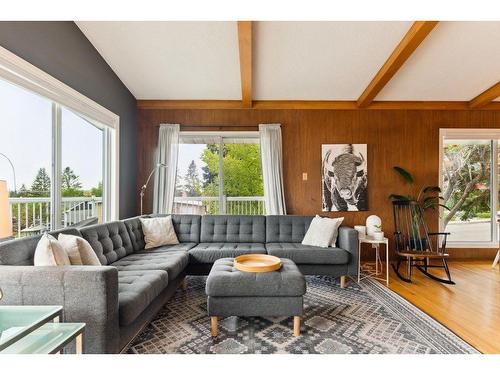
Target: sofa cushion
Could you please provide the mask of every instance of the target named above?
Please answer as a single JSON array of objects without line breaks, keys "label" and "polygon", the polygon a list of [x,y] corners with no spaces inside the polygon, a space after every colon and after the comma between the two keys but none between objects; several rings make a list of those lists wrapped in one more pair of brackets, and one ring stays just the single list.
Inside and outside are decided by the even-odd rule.
[{"label": "sofa cushion", "polygon": [[120,259],[133,252],[132,244],[128,232],[124,223],[119,221],[103,224],[93,225],[81,229],[80,231],[82,235],[90,244],[96,253],[102,265],[108,265]]},{"label": "sofa cushion", "polygon": [[[139,251],[144,249],[145,245],[144,234],[142,229],[142,225],[139,219],[141,216],[130,218],[122,221],[126,227],[129,234],[134,251]],[[142,217],[147,217],[146,215]]]},{"label": "sofa cushion", "polygon": [[123,326],[131,324],[168,285],[168,276],[167,272],[159,270],[148,270],[122,271],[118,270],[118,292],[119,314],[119,323]]},{"label": "sofa cushion", "polygon": [[280,296],[302,296],[306,291],[306,285],[305,278],[294,263],[287,259],[282,259],[282,265],[281,269],[273,272],[255,273],[244,272],[237,270],[234,266],[234,259],[230,258],[224,258],[215,262],[207,279],[206,284],[206,294],[211,297],[236,297],[249,296],[256,297],[271,296],[275,297]]},{"label": "sofa cushion", "polygon": [[197,263],[208,263],[210,264],[221,258],[226,258],[230,257],[233,258],[241,255],[254,253],[255,254],[266,254],[266,250],[263,243],[201,243],[188,251],[190,262]]},{"label": "sofa cushion", "polygon": [[289,215],[285,216],[281,215],[271,215],[266,217],[266,242],[269,243],[285,242],[294,243],[301,243],[306,233],[313,218],[313,216],[297,216]]},{"label": "sofa cushion", "polygon": [[[34,236],[0,242],[0,265],[34,265],[34,254],[38,243],[42,236],[43,235]],[[49,232],[53,237],[57,238],[60,233],[75,235],[79,236],[80,232],[74,228],[66,228],[60,230]]]},{"label": "sofa cushion", "polygon": [[201,220],[201,229],[200,242],[228,242],[233,243],[237,242],[242,243],[265,243],[265,216],[231,215],[204,215]]},{"label": "sofa cushion", "polygon": [[[197,243],[200,242],[200,237],[201,215],[175,214],[171,214],[172,222],[179,242],[193,242]],[[166,214],[154,214],[149,217],[158,217],[167,216]]]},{"label": "sofa cushion", "polygon": [[182,251],[187,251],[196,246],[197,244],[198,243],[194,243],[186,242],[187,243],[182,243],[175,245],[166,245],[150,249],[141,250],[136,253],[159,253],[163,252]]},{"label": "sofa cushion", "polygon": [[188,265],[189,259],[187,252],[183,251],[168,251],[170,252],[152,253],[143,252],[129,255],[111,264],[112,266],[116,267],[119,271],[150,270],[162,270],[167,272],[169,280],[175,279],[186,267]]},{"label": "sofa cushion", "polygon": [[298,264],[331,264],[329,265],[345,264],[349,262],[349,253],[343,249],[330,247],[326,248],[304,245],[297,243],[285,243],[282,242],[278,243],[270,243],[266,244],[267,253],[282,258],[288,258]]}]

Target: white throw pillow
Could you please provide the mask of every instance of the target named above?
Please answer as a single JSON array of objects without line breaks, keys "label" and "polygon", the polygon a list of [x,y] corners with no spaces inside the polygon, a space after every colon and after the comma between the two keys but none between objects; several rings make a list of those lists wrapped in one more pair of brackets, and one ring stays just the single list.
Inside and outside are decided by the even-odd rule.
[{"label": "white throw pillow", "polygon": [[165,217],[147,218],[140,218],[144,235],[144,239],[146,244],[144,249],[148,249],[160,246],[167,245],[172,245],[179,244],[177,236],[174,229],[171,216],[170,215]]},{"label": "white throw pillow", "polygon": [[341,218],[322,218],[325,220],[333,221],[335,225],[335,228],[334,233],[332,237],[332,239],[330,243],[330,247],[336,247],[336,244],[338,236],[338,229],[342,223],[344,219],[344,217],[339,217]]},{"label": "white throw pillow", "polygon": [[95,252],[87,240],[78,236],[66,234],[59,234],[58,241],[67,254],[72,265],[85,265],[100,266],[101,264]]},{"label": "white throw pillow", "polygon": [[302,242],[303,245],[308,245],[313,246],[322,247],[326,248],[335,244],[338,233],[338,228],[343,220],[343,218],[329,219],[331,218],[323,218],[317,215],[313,219],[306,233]]},{"label": "white throw pillow", "polygon": [[42,236],[37,245],[34,256],[34,266],[62,266],[71,264],[68,256],[62,247],[56,239],[51,235],[46,233]]}]

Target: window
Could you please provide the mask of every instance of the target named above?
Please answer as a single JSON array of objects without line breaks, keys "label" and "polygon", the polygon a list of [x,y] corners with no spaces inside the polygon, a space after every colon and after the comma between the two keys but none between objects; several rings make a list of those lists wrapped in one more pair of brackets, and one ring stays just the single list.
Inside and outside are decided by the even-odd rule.
[{"label": "window", "polygon": [[10,222],[11,229],[6,236],[22,237],[65,227],[112,220],[118,217],[117,183],[118,179],[118,117],[46,74],[6,50],[0,49],[0,180],[6,180],[9,192],[8,200],[11,214],[9,218],[1,217],[2,222]]},{"label": "window", "polygon": [[442,209],[440,217],[440,225],[443,230],[450,233],[449,239],[450,246],[461,247],[481,247],[498,246],[498,234],[497,217],[499,200],[498,195],[498,168],[499,164],[498,141],[500,137],[500,131],[479,129],[441,129],[441,144],[440,148],[441,160],[441,183],[443,203],[450,210]]},{"label": "window", "polygon": [[232,214],[237,215],[264,214],[263,186],[259,140],[258,132],[223,132],[219,133],[205,132],[181,132],[174,208],[174,213],[219,214]]}]

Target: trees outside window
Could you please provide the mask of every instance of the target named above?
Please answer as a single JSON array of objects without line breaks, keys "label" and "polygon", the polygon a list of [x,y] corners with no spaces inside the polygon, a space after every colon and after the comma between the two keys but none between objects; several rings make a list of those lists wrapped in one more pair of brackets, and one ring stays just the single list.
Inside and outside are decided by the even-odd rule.
[{"label": "trees outside window", "polygon": [[[176,197],[183,197],[185,203],[194,205],[199,204],[203,206],[204,213],[213,214],[223,213],[230,214],[240,214],[263,213],[264,208],[263,197],[263,185],[261,164],[260,147],[258,143],[258,138],[242,140],[235,138],[225,140],[222,132],[218,142],[208,142],[204,144],[190,144],[188,139],[180,145],[179,160],[180,169],[177,174],[176,185]],[[197,200],[188,200],[192,196]],[[214,136],[208,139],[214,140]]]},{"label": "trees outside window", "polygon": [[449,241],[459,243],[475,243],[496,242],[494,236],[497,232],[496,223],[496,205],[499,198],[491,192],[498,190],[498,184],[492,177],[498,173],[498,153],[497,140],[489,139],[451,139],[443,140],[442,161],[442,190],[443,204],[450,210],[442,210],[441,225],[444,230],[451,233]]}]

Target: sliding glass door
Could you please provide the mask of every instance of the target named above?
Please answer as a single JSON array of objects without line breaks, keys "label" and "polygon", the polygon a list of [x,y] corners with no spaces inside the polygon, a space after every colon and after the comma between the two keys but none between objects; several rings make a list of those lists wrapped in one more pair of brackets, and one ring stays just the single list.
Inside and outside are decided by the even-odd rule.
[{"label": "sliding glass door", "polygon": [[174,213],[221,214],[264,214],[264,207],[262,173],[259,140],[257,132],[182,132],[181,136],[176,184],[176,196],[174,206]]},{"label": "sliding glass door", "polygon": [[8,196],[11,212],[11,217],[2,220],[11,220],[11,229],[9,234],[15,237],[26,236],[46,230],[51,227],[52,186],[53,177],[52,172],[52,114],[53,106],[51,101],[0,79],[0,180],[6,180],[8,189]]},{"label": "sliding glass door", "polygon": [[2,221],[10,221],[11,230],[7,231],[7,237],[22,237],[41,233],[50,230],[72,226],[81,226],[108,220],[112,218],[111,185],[114,177],[112,172],[116,166],[116,154],[110,141],[113,130],[48,99],[6,81],[0,79],[0,180],[6,180],[8,188],[8,203],[11,214],[9,218],[2,217]]}]

